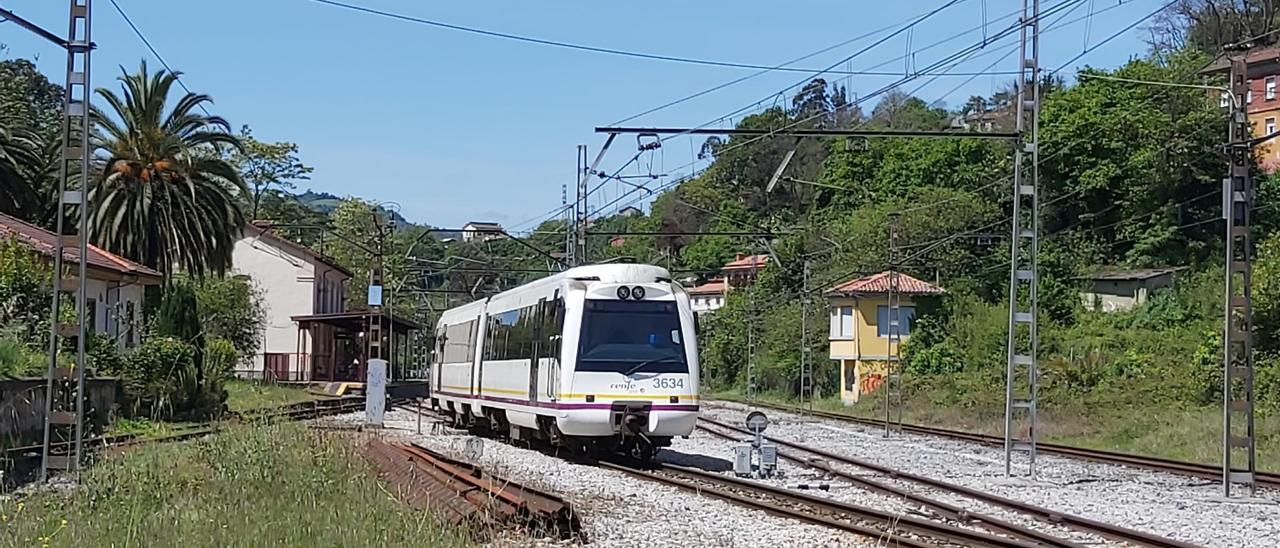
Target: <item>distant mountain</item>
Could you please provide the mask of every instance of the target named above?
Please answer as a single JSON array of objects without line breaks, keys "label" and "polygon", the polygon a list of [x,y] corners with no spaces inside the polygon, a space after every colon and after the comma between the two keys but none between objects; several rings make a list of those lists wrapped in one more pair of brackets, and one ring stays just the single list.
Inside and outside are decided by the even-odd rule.
[{"label": "distant mountain", "polygon": [[[295,195],[299,202],[304,204],[321,213],[330,214],[336,209],[343,198],[326,192],[316,192],[309,189],[301,194]],[[398,212],[391,210],[387,210],[380,207],[380,211],[384,214],[389,215],[390,219],[398,225],[403,225],[412,224]]]},{"label": "distant mountain", "polygon": [[[341,197],[325,192],[317,192],[309,189],[303,193],[295,195],[299,202],[327,215],[332,213],[337,207],[341,201]],[[436,228],[429,225],[423,225],[409,221],[398,212],[384,209],[380,207],[382,213],[388,215],[398,228],[402,228],[406,226],[420,226],[424,228]],[[462,233],[456,232],[432,232],[431,236],[439,240],[443,240],[451,238],[458,239]]]}]

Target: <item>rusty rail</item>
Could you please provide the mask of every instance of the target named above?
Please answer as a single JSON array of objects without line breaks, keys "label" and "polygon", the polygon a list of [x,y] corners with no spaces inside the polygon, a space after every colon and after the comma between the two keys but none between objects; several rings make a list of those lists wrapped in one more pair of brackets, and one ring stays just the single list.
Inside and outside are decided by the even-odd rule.
[{"label": "rusty rail", "polygon": [[366,445],[366,454],[409,504],[435,513],[442,519],[457,524],[467,523],[485,528],[514,525],[565,539],[581,536],[580,520],[570,504],[555,495],[489,474],[477,466],[454,459],[419,445],[370,439]]}]

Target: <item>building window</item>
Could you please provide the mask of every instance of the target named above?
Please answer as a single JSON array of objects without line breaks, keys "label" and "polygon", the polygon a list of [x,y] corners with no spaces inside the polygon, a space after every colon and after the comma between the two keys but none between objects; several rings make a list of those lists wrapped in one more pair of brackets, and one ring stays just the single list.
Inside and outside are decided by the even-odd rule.
[{"label": "building window", "polygon": [[[900,336],[909,336],[914,320],[915,311],[914,307],[903,306],[899,308],[899,311],[901,319],[899,323]],[[889,306],[877,306],[877,336],[887,338],[889,335]]]},{"label": "building window", "polygon": [[1230,103],[1230,93],[1225,91],[1220,94],[1220,107],[1228,107]]},{"label": "building window", "polygon": [[1251,105],[1252,101],[1252,82],[1250,79],[1247,83],[1248,87],[1246,94],[1246,103]]},{"label": "building window", "polygon": [[1276,118],[1272,117],[1273,118],[1266,118],[1264,121],[1264,135],[1270,135],[1276,132]]},{"label": "building window", "polygon": [[832,309],[831,329],[830,338],[835,339],[853,339],[853,306],[843,306]]},{"label": "building window", "polygon": [[131,300],[125,302],[125,348],[133,348],[136,342],[135,331],[135,302]]},{"label": "building window", "polygon": [[1270,100],[1274,100],[1276,97],[1276,78],[1274,76],[1266,78],[1265,83],[1265,99]]}]

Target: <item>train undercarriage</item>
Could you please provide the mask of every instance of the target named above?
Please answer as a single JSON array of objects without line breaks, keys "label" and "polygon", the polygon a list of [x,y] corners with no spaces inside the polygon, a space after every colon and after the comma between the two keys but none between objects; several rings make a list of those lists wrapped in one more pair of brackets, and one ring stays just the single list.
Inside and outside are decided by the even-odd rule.
[{"label": "train undercarriage", "polygon": [[442,405],[433,398],[432,405],[450,419],[452,427],[488,434],[515,444],[531,445],[535,443],[541,443],[566,451],[575,458],[592,459],[610,455],[621,455],[646,462],[652,459],[660,448],[671,446],[671,436],[654,436],[644,432],[644,427],[648,422],[648,405],[620,403],[614,406],[611,416],[615,434],[611,436],[569,436],[562,433],[553,417],[539,416],[536,429],[512,424],[506,419],[506,410],[487,407],[483,408],[483,416],[479,417],[472,413],[469,405],[463,404],[457,412],[452,405]]}]

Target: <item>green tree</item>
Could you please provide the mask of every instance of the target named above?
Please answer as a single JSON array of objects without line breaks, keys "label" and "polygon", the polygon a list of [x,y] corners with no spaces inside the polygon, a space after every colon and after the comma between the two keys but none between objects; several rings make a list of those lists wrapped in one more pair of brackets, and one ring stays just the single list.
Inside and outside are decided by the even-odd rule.
[{"label": "green tree", "polygon": [[239,137],[242,147],[232,151],[228,161],[236,167],[242,179],[250,188],[250,198],[248,210],[251,219],[260,219],[263,197],[272,191],[288,191],[294,189],[296,181],[308,180],[314,169],[302,163],[298,156],[298,145],[285,141],[270,143],[259,141],[253,137],[251,129],[246,125],[241,128]]},{"label": "green tree", "polygon": [[36,137],[29,132],[21,129],[10,129],[0,122],[0,213],[12,215],[20,218],[29,219],[38,205],[38,192],[30,178],[31,168],[38,163],[38,149]]},{"label": "green tree", "polygon": [[199,322],[206,338],[223,340],[232,344],[235,352],[242,357],[254,356],[260,350],[267,319],[264,293],[249,276],[233,276],[217,277],[209,276],[193,282],[199,317]]},{"label": "green tree", "polygon": [[199,108],[212,102],[208,95],[187,93],[168,109],[168,96],[179,75],[162,70],[150,74],[144,61],[138,73],[121,75],[121,94],[98,88],[97,95],[109,108],[105,111],[94,107],[92,117],[96,127],[95,146],[109,155],[102,172],[103,181],[91,191],[90,199],[98,205],[91,219],[91,231],[98,245],[166,273],[177,267],[193,275],[224,272],[230,265],[233,245],[246,221],[242,206],[250,192],[234,166],[217,156],[218,147],[240,148],[240,143],[223,118],[198,114]]}]

